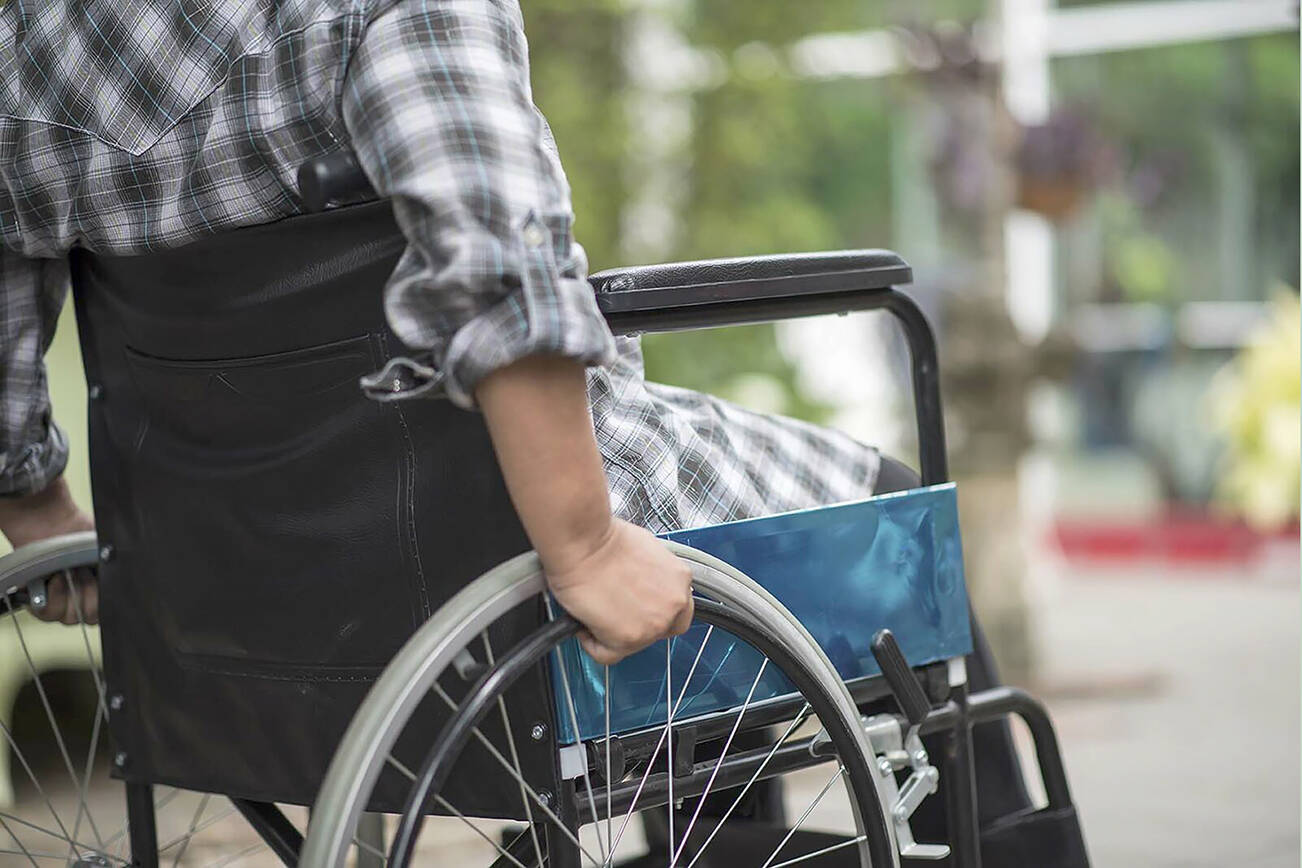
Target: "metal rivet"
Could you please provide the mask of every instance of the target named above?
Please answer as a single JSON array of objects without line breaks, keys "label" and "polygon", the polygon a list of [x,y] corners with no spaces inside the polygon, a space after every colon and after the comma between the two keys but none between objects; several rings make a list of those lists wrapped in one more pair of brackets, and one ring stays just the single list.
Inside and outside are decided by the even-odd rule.
[{"label": "metal rivet", "polygon": [[538,799],[541,804],[546,807],[550,807],[552,803],[552,794],[546,790],[542,790],[538,792]]},{"label": "metal rivet", "polygon": [[104,544],[99,551],[99,558],[103,563],[112,560],[115,552],[114,547],[110,544]]},{"label": "metal rivet", "polygon": [[101,384],[91,384],[88,389],[88,397],[92,400],[100,400],[104,394],[104,390]]},{"label": "metal rivet", "polygon": [[929,757],[925,750],[919,750],[913,754],[913,761],[919,765],[925,765],[928,761]]},{"label": "metal rivet", "polygon": [[124,705],[124,697],[120,694],[114,694],[109,701],[109,708],[113,711],[120,711]]},{"label": "metal rivet", "polygon": [[395,378],[392,383],[392,389],[394,392],[398,392],[402,390],[403,386],[402,380],[399,378]]},{"label": "metal rivet", "polygon": [[37,592],[32,594],[31,594],[29,603],[31,607],[37,610],[44,609],[47,603],[47,596],[43,593]]},{"label": "metal rivet", "polygon": [[128,757],[125,752],[119,751],[114,758],[115,767],[122,768],[127,764]]},{"label": "metal rivet", "polygon": [[540,722],[533,725],[530,731],[531,738],[535,741],[542,741],[546,735],[547,729],[545,724]]},{"label": "metal rivet", "polygon": [[888,774],[893,773],[894,769],[889,760],[883,759],[878,760],[878,769],[884,774]]}]

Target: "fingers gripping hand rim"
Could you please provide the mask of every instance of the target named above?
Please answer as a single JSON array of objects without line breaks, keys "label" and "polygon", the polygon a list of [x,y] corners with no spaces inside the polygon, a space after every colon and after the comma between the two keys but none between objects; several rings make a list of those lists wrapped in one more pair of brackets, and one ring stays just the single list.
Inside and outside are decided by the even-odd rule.
[{"label": "fingers gripping hand rim", "polygon": [[609,666],[661,639],[685,633],[692,623],[694,608],[691,592],[691,569],[672,552],[667,544],[644,529],[625,522],[617,522],[607,542],[583,560],[560,572],[548,572],[548,583],[559,604],[585,628],[578,638],[584,650],[598,662]]}]

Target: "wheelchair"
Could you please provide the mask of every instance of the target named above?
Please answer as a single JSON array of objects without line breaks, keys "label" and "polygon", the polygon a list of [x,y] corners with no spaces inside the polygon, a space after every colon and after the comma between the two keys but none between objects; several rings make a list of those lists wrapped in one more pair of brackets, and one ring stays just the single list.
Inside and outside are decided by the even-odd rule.
[{"label": "wheelchair", "polygon": [[[884,308],[900,322],[910,350],[921,468],[917,487],[859,502],[668,534],[667,545],[691,567],[698,610],[691,631],[605,668],[578,651],[576,622],[554,605],[507,496],[481,420],[442,401],[370,402],[356,385],[397,347],[374,301],[405,246],[388,204],[376,198],[349,152],[307,162],[298,175],[308,214],[136,257],[72,253],[73,293],[88,385],[92,484],[98,531],[33,544],[0,559],[0,652],[23,663],[35,697],[29,716],[53,731],[40,752],[22,720],[2,724],[14,691],[0,677],[0,716],[18,796],[0,797],[0,865],[384,865],[603,866],[820,865],[1087,865],[1085,850],[1051,721],[1036,699],[1013,687],[970,690],[963,658],[973,649],[952,485],[948,483],[935,340],[922,311],[899,289],[912,275],[898,255],[875,250],[698,262],[607,271],[590,276],[600,309],[617,335],[727,326]],[[1019,715],[1031,732],[1047,803],[980,828],[971,728]],[[99,628],[42,623],[25,610],[44,607],[51,575],[96,569],[102,598]],[[923,841],[912,826],[929,797],[946,839]],[[89,710],[89,733],[66,732],[76,701]],[[57,668],[86,673],[77,689],[52,683]]]}]

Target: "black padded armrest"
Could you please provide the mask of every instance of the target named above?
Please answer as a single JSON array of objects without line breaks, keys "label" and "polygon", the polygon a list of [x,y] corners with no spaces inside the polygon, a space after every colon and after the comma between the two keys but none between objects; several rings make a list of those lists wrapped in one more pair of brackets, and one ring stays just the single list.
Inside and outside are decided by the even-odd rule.
[{"label": "black padded armrest", "polygon": [[[907,263],[892,251],[870,249],[706,260],[608,270],[589,276],[601,311],[616,332],[712,327],[878,307],[893,287],[912,282],[912,272]],[[303,163],[298,172],[299,191],[307,211],[320,211],[332,204],[376,197],[352,150],[341,150]]]},{"label": "black padded armrest", "polygon": [[884,290],[911,282],[912,272],[908,264],[896,254],[882,249],[841,251],[710,260],[608,270],[591,275],[588,279],[598,294],[598,305],[604,314],[662,311],[693,306],[870,290]]}]

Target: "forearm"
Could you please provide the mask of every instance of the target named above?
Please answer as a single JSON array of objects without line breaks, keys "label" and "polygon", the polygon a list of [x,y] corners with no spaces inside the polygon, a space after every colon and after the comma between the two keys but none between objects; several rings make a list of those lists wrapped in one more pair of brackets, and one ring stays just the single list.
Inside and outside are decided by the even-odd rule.
[{"label": "forearm", "polygon": [[59,477],[38,492],[18,497],[0,498],[0,531],[15,548],[53,536],[94,528],[93,521],[77,506],[64,479]]},{"label": "forearm", "polygon": [[606,481],[590,417],[583,365],[565,357],[534,355],[485,376],[476,390],[476,399],[484,415],[512,501],[530,539],[549,571],[564,571],[598,549],[611,533],[612,521]]}]

